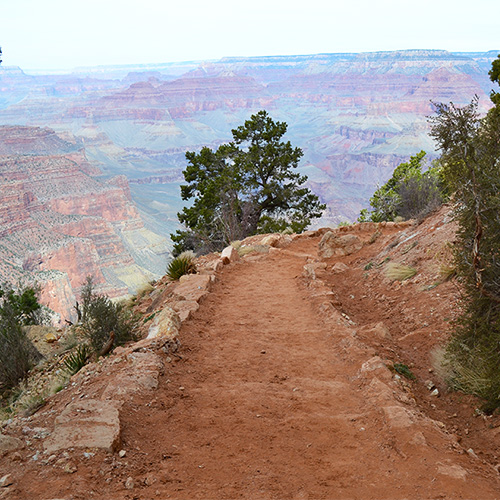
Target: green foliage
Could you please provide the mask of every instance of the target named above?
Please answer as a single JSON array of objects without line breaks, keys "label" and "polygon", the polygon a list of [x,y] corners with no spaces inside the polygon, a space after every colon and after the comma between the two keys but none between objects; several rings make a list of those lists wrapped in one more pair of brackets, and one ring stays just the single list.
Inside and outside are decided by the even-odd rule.
[{"label": "green foliage", "polygon": [[393,175],[383,186],[376,190],[370,201],[371,213],[366,209],[361,210],[358,222],[365,222],[369,220],[375,222],[392,221],[399,217],[405,219],[421,217],[435,208],[443,202],[445,194],[442,186],[440,168],[437,164],[431,166],[422,172],[426,153],[422,151],[411,157],[409,161],[401,164],[395,169]]},{"label": "green foliage", "polygon": [[41,357],[41,356],[31,343],[23,329],[19,321],[16,311],[9,302],[2,304],[0,319],[0,391],[13,388],[26,374],[31,368]]},{"label": "green foliage", "polygon": [[394,363],[393,367],[394,371],[401,375],[410,380],[415,380],[416,378],[407,365],[400,363]]},{"label": "green foliage", "polygon": [[196,266],[193,260],[195,254],[189,251],[185,251],[173,259],[168,265],[166,273],[170,280],[174,281],[179,279],[182,275],[196,273]]},{"label": "green foliage", "polygon": [[65,371],[71,375],[76,374],[87,362],[89,358],[91,353],[89,347],[85,344],[81,344],[77,346],[75,351],[70,354],[65,358],[64,363],[64,367]]},{"label": "green foliage", "polygon": [[112,348],[121,345],[130,340],[136,340],[135,330],[136,320],[132,315],[130,311],[126,310],[123,304],[113,302],[105,295],[99,294],[95,292],[93,282],[91,276],[87,278],[81,293],[82,301],[82,314],[81,327],[84,335],[88,340],[92,351],[99,356],[103,348],[113,337]]},{"label": "green foliage", "polygon": [[[445,355],[450,380],[453,386],[480,396],[486,400],[488,408],[500,407],[500,301],[500,124],[500,103],[495,102],[495,93],[492,98],[496,106],[491,109],[484,118],[479,117],[477,96],[469,105],[459,108],[452,104],[436,104],[437,116],[432,119],[432,135],[442,153],[441,162],[446,183],[456,202],[455,216],[459,227],[455,247],[453,264],[462,287],[463,293],[460,315],[453,324],[454,330]],[[496,59],[490,74],[494,82],[499,80],[500,60]]]},{"label": "green foliage", "polygon": [[294,172],[303,154],[300,148],[293,148],[291,144],[281,140],[287,129],[287,124],[273,121],[266,111],[259,111],[242,125],[232,131],[233,141],[222,145],[215,151],[205,146],[199,153],[189,152],[185,156],[189,163],[183,173],[187,184],[180,187],[182,200],[192,200],[192,204],[177,215],[179,220],[187,229],[170,236],[174,242],[174,253],[178,254],[187,248],[202,253],[221,249],[232,241],[239,240],[256,233],[280,232],[290,228],[295,232],[302,232],[314,218],[320,217],[325,207],[309,189],[304,187],[307,177]]},{"label": "green foliage", "polygon": [[38,302],[38,297],[39,289],[35,287],[21,287],[17,292],[10,287],[0,286],[0,299],[2,299],[2,304],[0,307],[0,315],[3,314],[5,307],[9,306],[9,315],[11,312],[22,325],[29,325],[40,324],[41,312],[41,306]]}]

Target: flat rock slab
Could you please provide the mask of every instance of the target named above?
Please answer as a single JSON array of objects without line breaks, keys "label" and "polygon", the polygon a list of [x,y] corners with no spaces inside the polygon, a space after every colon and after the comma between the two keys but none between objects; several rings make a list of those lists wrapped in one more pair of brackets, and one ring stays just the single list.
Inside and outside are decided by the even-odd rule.
[{"label": "flat rock slab", "polygon": [[70,403],[56,419],[54,432],[44,441],[44,447],[47,453],[51,453],[61,450],[72,448],[97,448],[112,452],[119,448],[121,430],[119,416],[119,409],[122,404],[112,401],[88,400],[83,400]]},{"label": "flat rock slab", "polygon": [[198,302],[207,295],[212,281],[212,276],[210,275],[190,274],[192,275],[185,275],[180,278],[179,283],[175,288],[173,292],[175,295],[183,300],[190,301],[194,301]]},{"label": "flat rock slab", "polygon": [[159,376],[163,369],[163,363],[161,359],[157,354],[150,352],[136,352],[128,355],[126,358],[125,366],[122,366],[119,371],[115,371],[114,376],[106,388],[101,398],[104,400],[123,400],[135,393],[140,392],[153,390],[157,388]]}]

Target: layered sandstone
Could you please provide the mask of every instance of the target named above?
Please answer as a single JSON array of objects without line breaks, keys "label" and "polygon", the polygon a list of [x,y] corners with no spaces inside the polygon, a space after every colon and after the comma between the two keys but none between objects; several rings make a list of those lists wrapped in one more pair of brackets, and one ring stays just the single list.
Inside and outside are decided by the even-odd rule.
[{"label": "layered sandstone", "polygon": [[143,282],[153,277],[158,269],[151,269],[151,262],[143,258],[138,264],[134,257],[146,252],[160,259],[169,252],[165,240],[146,230],[131,197],[127,181],[124,177],[114,178],[106,182],[90,175],[101,172],[87,161],[84,150],[77,150],[75,145],[62,139],[51,130],[28,127],[0,127],[0,203],[0,278],[1,282],[36,281],[42,286],[42,302],[60,315],[61,319],[74,319],[74,303],[87,276],[92,276],[98,289],[113,297],[120,297],[132,292]]}]

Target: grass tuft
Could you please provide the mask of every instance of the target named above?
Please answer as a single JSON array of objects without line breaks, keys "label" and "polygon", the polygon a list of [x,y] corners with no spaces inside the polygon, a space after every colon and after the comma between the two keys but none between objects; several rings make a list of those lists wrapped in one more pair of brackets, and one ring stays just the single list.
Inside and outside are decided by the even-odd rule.
[{"label": "grass tuft", "polygon": [[385,269],[385,273],[386,277],[393,281],[404,281],[411,278],[417,274],[417,270],[413,267],[402,264],[396,263],[389,263]]}]

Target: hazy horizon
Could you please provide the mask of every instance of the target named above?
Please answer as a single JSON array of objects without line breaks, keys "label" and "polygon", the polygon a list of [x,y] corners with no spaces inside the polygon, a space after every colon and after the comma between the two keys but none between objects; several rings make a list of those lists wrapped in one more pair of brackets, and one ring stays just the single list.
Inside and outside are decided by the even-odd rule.
[{"label": "hazy horizon", "polygon": [[2,6],[2,28],[0,46],[3,50],[3,66],[20,66],[24,70],[70,70],[81,67],[117,66],[215,60],[227,57],[246,57],[378,52],[401,50],[445,50],[449,52],[486,52],[498,45],[496,17],[494,13],[498,8],[496,0],[477,0],[471,9],[470,2],[445,0],[421,0],[418,5],[397,0],[381,0],[376,3],[368,0],[325,2],[321,0],[310,0],[307,4],[298,0],[253,0],[252,7],[227,0],[215,0],[209,3],[199,0],[179,4],[160,0],[75,0],[70,3],[66,0],[18,0]]}]

